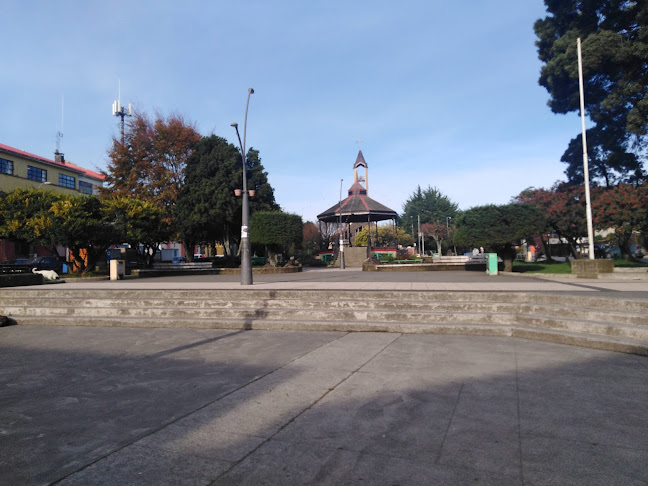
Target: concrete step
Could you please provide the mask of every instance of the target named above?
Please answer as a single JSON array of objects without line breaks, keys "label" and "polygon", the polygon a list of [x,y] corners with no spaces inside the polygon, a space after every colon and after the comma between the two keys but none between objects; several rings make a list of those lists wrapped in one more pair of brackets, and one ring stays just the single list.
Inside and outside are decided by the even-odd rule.
[{"label": "concrete step", "polygon": [[619,299],[539,293],[479,292],[369,291],[231,290],[220,291],[164,290],[79,290],[55,288],[51,289],[11,289],[0,293],[0,315],[10,315],[21,325],[163,327],[184,327],[238,329],[270,329],[356,331],[378,331],[412,333],[472,334],[527,337],[579,345],[641,354],[648,349],[648,302],[634,299]]},{"label": "concrete step", "polygon": [[636,299],[603,298],[593,293],[592,297],[559,294],[543,293],[420,291],[320,291],[294,290],[182,290],[102,290],[24,289],[12,288],[3,290],[0,296],[0,304],[16,297],[24,304],[37,303],[43,299],[98,299],[131,299],[155,301],[171,301],[175,302],[185,300],[197,301],[201,300],[218,301],[266,300],[295,299],[302,301],[321,301],[333,306],[339,303],[352,302],[356,305],[360,305],[364,302],[456,302],[511,303],[562,306],[612,311],[620,311],[648,315],[648,301]]},{"label": "concrete step", "polygon": [[[38,305],[25,305],[25,299],[14,297],[0,299],[0,315],[49,314],[76,313],[80,315],[90,315],[96,312],[106,315],[119,312],[119,315],[128,315],[124,309],[132,309],[132,315],[170,315],[174,311],[186,311],[184,315],[193,310],[196,317],[207,315],[224,315],[222,309],[232,313],[268,311],[291,310],[307,311],[308,315],[300,316],[306,318],[317,318],[316,314],[329,319],[363,319],[362,313],[370,313],[368,320],[402,320],[406,318],[416,319],[428,313],[441,313],[451,315],[479,314],[536,316],[540,318],[551,318],[570,319],[642,326],[648,326],[648,314],[636,312],[593,310],[589,307],[569,305],[471,301],[371,300],[333,300],[282,298],[255,299],[239,298],[186,299],[168,298],[115,298],[110,293],[104,298],[62,298],[50,297],[37,299]],[[393,317],[389,312],[398,312],[398,316]]]}]

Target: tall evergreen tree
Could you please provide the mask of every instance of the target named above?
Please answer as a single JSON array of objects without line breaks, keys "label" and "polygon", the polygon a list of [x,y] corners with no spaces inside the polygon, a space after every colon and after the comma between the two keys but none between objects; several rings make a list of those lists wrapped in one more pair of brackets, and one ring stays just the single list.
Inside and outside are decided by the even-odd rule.
[{"label": "tall evergreen tree", "polygon": [[[228,252],[231,243],[239,244],[240,240],[241,212],[242,201],[240,197],[236,197],[234,191],[242,188],[242,175],[241,156],[239,150],[222,137],[213,135],[202,138],[191,157],[187,161],[185,183],[174,212],[182,240],[188,248],[198,243],[207,243],[222,242]],[[255,196],[250,198],[250,212],[280,210],[274,199],[274,191],[269,183],[257,151],[251,148],[248,152],[247,167],[248,189],[255,190]]]},{"label": "tall evergreen tree", "polygon": [[401,226],[407,231],[414,229],[414,234],[416,233],[419,216],[421,224],[430,223],[440,225],[445,225],[447,221],[446,218],[454,218],[458,210],[458,206],[436,188],[428,186],[428,188],[423,191],[419,185],[403,205],[403,212],[400,218]]},{"label": "tall evergreen tree", "polygon": [[[539,59],[544,63],[539,82],[550,94],[549,105],[554,113],[578,112],[580,107],[576,40],[580,37],[582,41],[586,112],[595,125],[588,131],[589,153],[594,177],[608,184],[645,178],[643,163],[648,141],[648,71],[645,67],[648,63],[648,2],[625,0],[545,0],[548,16],[535,22]],[[561,159],[569,165],[566,172],[571,182],[578,183],[582,180],[582,170],[577,167],[583,162],[578,153],[579,138],[575,138]]]}]

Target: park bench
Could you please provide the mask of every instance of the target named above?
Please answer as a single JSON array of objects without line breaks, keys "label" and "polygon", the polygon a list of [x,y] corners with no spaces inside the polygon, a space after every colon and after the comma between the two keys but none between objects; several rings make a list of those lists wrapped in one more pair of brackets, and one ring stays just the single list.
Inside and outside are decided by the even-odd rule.
[{"label": "park bench", "polygon": [[465,255],[443,256],[433,256],[433,263],[440,263],[448,265],[456,265],[477,264],[481,264],[486,263],[486,257],[482,254],[476,255]]}]

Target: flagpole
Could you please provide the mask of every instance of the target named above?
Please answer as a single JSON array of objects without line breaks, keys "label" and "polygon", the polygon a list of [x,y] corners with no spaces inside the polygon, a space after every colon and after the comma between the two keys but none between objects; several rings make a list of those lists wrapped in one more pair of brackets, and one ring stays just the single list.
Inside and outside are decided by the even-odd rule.
[{"label": "flagpole", "polygon": [[584,98],[583,72],[582,67],[581,39],[577,38],[577,45],[579,80],[580,105],[582,132],[583,162],[586,205],[587,228],[588,234],[588,247],[590,260],[595,260],[594,247],[594,242],[592,222],[592,216],[590,196],[590,188],[586,134],[585,121]]}]

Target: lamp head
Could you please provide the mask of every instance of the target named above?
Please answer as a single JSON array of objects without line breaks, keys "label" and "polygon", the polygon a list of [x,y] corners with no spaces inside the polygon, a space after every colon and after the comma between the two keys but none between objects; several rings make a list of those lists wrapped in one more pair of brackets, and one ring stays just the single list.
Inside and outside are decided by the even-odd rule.
[{"label": "lamp head", "polygon": [[253,94],[254,92],[253,88],[249,88],[249,94]]},{"label": "lamp head", "polygon": [[235,123],[231,123],[231,126],[235,128],[239,127],[238,126],[238,123],[234,122]]}]

